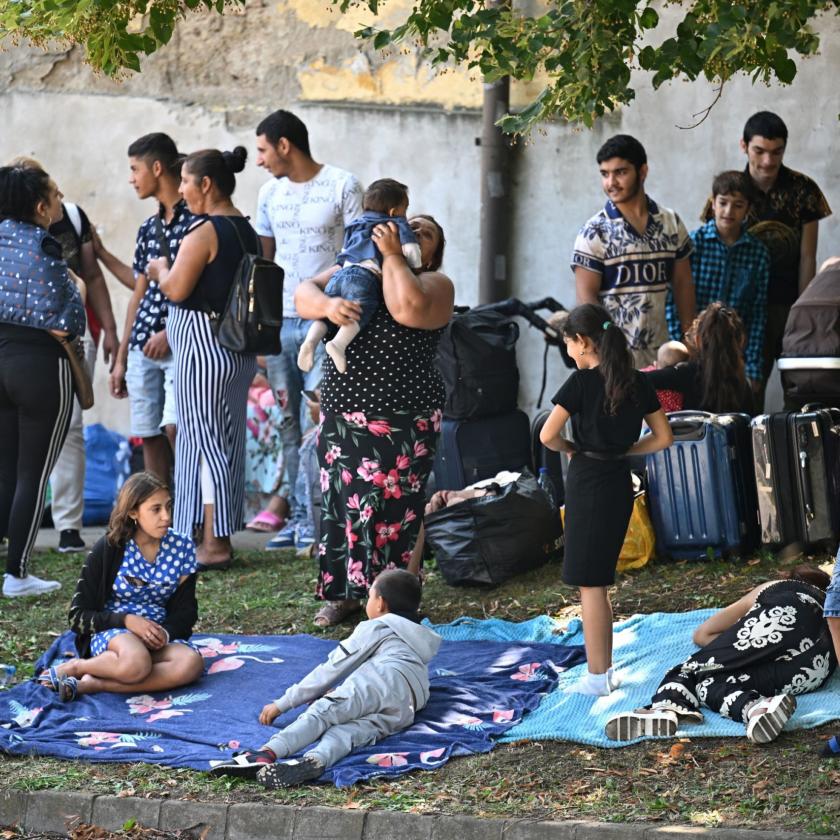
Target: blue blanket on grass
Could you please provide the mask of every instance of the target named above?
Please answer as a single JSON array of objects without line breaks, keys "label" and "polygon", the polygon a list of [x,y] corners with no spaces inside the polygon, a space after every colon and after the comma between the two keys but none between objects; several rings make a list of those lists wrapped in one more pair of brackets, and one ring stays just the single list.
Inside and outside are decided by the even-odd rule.
[{"label": "blue blanket on grass", "polygon": [[[194,635],[205,661],[205,676],[193,685],[169,693],[84,696],[72,703],[60,703],[51,691],[30,680],[0,694],[0,751],[15,755],[46,755],[76,760],[139,762],[208,770],[213,762],[229,758],[234,750],[261,746],[275,730],[257,721],[261,708],[305,675],[334,648],[336,642],[304,635],[267,637]],[[396,776],[414,769],[435,769],[453,756],[491,751],[498,738],[521,721],[556,684],[560,672],[583,661],[583,647],[529,642],[482,640],[444,643],[430,665],[431,697],[411,728],[354,753],[327,770],[320,780],[342,787],[378,775]],[[61,636],[39,660],[35,671],[75,653],[70,632]],[[293,710],[274,721],[279,727],[289,724],[300,710]]]},{"label": "blue blanket on grass", "polygon": [[[615,625],[614,665],[623,683],[607,697],[597,698],[571,693],[564,690],[582,675],[585,665],[561,673],[556,688],[542,701],[539,708],[500,736],[502,742],[525,740],[567,740],[600,747],[621,747],[633,742],[612,742],[603,735],[607,720],[616,713],[647,705],[667,669],[689,657],[696,649],[691,638],[694,629],[715,611],[697,610],[689,613],[637,615]],[[444,639],[466,641],[489,639],[516,641],[520,643],[553,641],[561,646],[583,644],[582,624],[576,618],[566,626],[543,616],[527,622],[513,623],[493,619],[480,621],[466,618],[434,628]],[[785,730],[813,728],[840,718],[840,673],[840,668],[819,691],[797,697],[797,709]],[[704,724],[684,726],[677,731],[677,737],[706,737],[745,736],[745,727],[704,708]]]}]

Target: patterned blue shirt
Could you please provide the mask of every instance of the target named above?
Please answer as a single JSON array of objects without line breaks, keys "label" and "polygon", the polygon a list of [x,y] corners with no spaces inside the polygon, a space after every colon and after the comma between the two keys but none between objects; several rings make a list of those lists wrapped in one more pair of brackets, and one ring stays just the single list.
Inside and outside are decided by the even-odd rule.
[{"label": "patterned blue shirt", "polygon": [[[156,228],[156,219],[160,218],[163,225],[164,235],[170,249],[170,264],[174,262],[181,242],[189,227],[196,217],[191,214],[184,201],[180,200],[173,208],[174,215],[171,221],[167,223],[164,218],[164,208],[160,207],[158,213],[144,221],[138,231],[133,266],[135,275],[145,274],[149,261],[162,256]],[[138,307],[129,341],[129,348],[142,350],[150,337],[165,328],[168,311],[168,302],[161,291],[157,282],[150,280],[145,293]]]},{"label": "patterned blue shirt", "polygon": [[[719,237],[714,218],[690,234],[695,247],[690,258],[698,313],[714,301],[719,301],[736,310],[744,323],[746,342],[744,353],[747,378],[758,381],[762,380],[763,350],[770,265],[770,255],[765,245],[755,237],[745,231],[732,246],[727,246]],[[667,311],[669,330],[672,337],[679,338],[682,332],[673,301],[669,299]]]},{"label": "patterned blue shirt", "polygon": [[648,220],[645,231],[640,235],[624,218],[612,201],[608,201],[604,209],[587,221],[576,238],[572,260],[572,268],[580,267],[601,275],[600,301],[626,336],[637,367],[641,368],[654,363],[657,348],[669,338],[665,312],[666,296],[671,288],[675,263],[689,256],[693,247],[687,230],[677,214],[669,209],[660,207],[647,196]]}]

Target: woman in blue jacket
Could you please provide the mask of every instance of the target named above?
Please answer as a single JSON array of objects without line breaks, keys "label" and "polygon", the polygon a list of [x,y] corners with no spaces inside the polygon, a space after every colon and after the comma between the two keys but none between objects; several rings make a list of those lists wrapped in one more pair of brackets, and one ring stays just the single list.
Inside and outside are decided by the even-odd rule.
[{"label": "woman in blue jacket", "polygon": [[44,172],[20,167],[0,167],[0,442],[0,537],[9,539],[3,593],[6,597],[40,594],[61,588],[59,582],[42,580],[28,573],[28,564],[43,513],[46,485],[66,435],[75,396],[70,364],[58,336],[79,336],[85,332],[85,313],[79,289],[62,258],[61,246],[48,234],[49,225],[61,217],[61,195],[54,181]]}]

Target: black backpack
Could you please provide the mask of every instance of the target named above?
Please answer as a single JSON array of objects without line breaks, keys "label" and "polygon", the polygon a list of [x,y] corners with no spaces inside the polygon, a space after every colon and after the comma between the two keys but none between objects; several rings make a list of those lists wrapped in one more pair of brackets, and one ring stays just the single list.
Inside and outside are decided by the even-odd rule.
[{"label": "black backpack", "polygon": [[509,412],[516,408],[519,384],[515,347],[519,334],[519,325],[508,316],[488,307],[477,307],[454,316],[441,337],[438,347],[437,364],[445,385],[446,396],[443,414],[447,418],[464,420]]},{"label": "black backpack", "polygon": [[233,220],[227,219],[235,231],[243,252],[223,311],[212,318],[213,327],[220,345],[232,352],[263,355],[277,355],[281,352],[280,336],[283,314],[282,306],[284,270],[274,262],[248,251]]}]

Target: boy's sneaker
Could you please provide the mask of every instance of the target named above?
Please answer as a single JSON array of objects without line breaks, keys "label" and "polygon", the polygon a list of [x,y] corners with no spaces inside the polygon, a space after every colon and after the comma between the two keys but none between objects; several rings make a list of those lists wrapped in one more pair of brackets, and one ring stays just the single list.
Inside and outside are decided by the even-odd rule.
[{"label": "boy's sneaker", "polygon": [[43,580],[33,575],[29,575],[19,578],[9,574],[5,574],[2,590],[3,595],[8,598],[39,595],[55,591],[61,588],[61,583],[57,581]]},{"label": "boy's sneaker", "polygon": [[265,550],[272,550],[295,547],[295,535],[298,524],[296,520],[288,523],[270,540],[265,544]]},{"label": "boy's sneaker", "polygon": [[276,757],[272,751],[268,750],[253,750],[236,752],[228,761],[218,762],[209,771],[211,775],[218,776],[234,776],[232,777],[255,779],[260,769],[275,762]]},{"label": "boy's sneaker", "polygon": [[311,757],[305,757],[301,760],[296,759],[275,763],[260,769],[257,774],[257,780],[268,790],[300,784],[316,779],[324,773],[324,766]]},{"label": "boy's sneaker", "polygon": [[316,536],[311,522],[307,521],[301,521],[295,531],[294,541],[295,547],[297,551],[303,553],[308,552],[311,547],[316,541]]},{"label": "boy's sneaker", "polygon": [[58,551],[62,553],[68,553],[85,551],[86,545],[80,535],[79,531],[75,529],[67,529],[60,532]]}]

